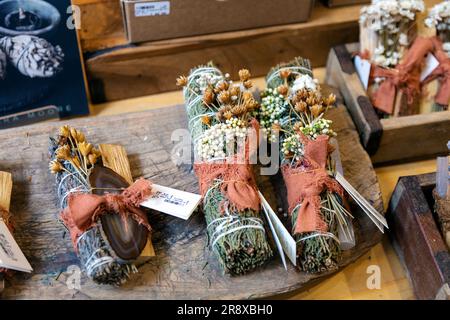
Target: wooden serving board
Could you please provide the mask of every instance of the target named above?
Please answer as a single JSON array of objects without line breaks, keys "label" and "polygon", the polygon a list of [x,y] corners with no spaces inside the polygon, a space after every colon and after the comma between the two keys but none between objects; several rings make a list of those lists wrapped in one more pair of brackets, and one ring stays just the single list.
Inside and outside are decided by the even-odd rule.
[{"label": "wooden serving board", "polygon": [[450,110],[425,114],[379,119],[371,102],[360,80],[353,63],[352,54],[359,51],[359,44],[353,43],[331,48],[328,58],[327,66],[326,83],[339,88],[360,135],[362,144],[370,155],[374,164],[396,162],[421,158],[430,158],[442,154],[447,154],[446,142],[450,139]]},{"label": "wooden serving board", "polygon": [[[13,200],[11,208],[15,215],[16,227],[15,237],[34,268],[32,275],[18,273],[7,281],[3,297],[9,299],[211,299],[244,299],[268,297],[306,288],[331,274],[310,275],[297,271],[292,265],[285,271],[279,258],[275,257],[268,265],[247,275],[236,277],[223,275],[212,253],[207,248],[205,222],[202,213],[195,213],[188,222],[158,213],[152,213],[149,218],[154,230],[152,241],[157,255],[138,267],[139,271],[122,287],[103,286],[95,284],[82,274],[80,289],[71,289],[66,285],[73,282],[78,261],[64,227],[58,222],[54,178],[48,171],[48,137],[56,132],[57,128],[67,122],[56,122],[35,125],[27,127],[0,131],[0,168],[12,172],[14,179]],[[149,178],[156,183],[192,192],[198,192],[197,180],[189,166],[178,167],[171,160],[174,143],[170,140],[174,130],[187,128],[187,121],[183,105],[143,112],[109,117],[96,117],[67,121],[73,126],[84,131],[89,140],[94,143],[122,144],[128,153],[133,176]],[[330,112],[330,117],[335,121],[345,174],[350,182],[381,212],[383,207],[378,181],[368,156],[360,145],[358,135],[345,108],[341,106]],[[341,263],[342,267],[354,261],[382,239],[382,235],[360,210],[354,210],[357,245],[353,250],[345,252]],[[276,197],[269,178],[265,177],[259,180],[263,192],[275,208]]]}]

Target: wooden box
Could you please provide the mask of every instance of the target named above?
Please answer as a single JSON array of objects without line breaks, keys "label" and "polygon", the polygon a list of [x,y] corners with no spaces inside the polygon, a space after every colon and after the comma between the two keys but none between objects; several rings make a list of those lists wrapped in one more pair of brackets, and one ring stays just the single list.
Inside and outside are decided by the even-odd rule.
[{"label": "wooden box", "polygon": [[433,212],[434,203],[432,193],[435,186],[436,173],[422,175],[403,177],[399,179],[390,202],[387,214],[387,218],[395,248],[406,267],[416,295],[418,299],[450,299],[450,254],[437,225]]},{"label": "wooden box", "polygon": [[347,107],[359,132],[362,143],[366,150],[370,154],[374,164],[402,161],[430,157],[447,153],[446,143],[450,138],[450,111],[446,111],[384,119],[379,119],[371,102],[361,82],[353,64],[352,53],[358,52],[360,46],[356,43],[341,45],[332,48],[328,56],[326,82],[339,88],[344,98]]},{"label": "wooden box", "polygon": [[362,4],[370,3],[370,0],[322,0],[323,3],[329,7],[345,6],[349,5]]}]

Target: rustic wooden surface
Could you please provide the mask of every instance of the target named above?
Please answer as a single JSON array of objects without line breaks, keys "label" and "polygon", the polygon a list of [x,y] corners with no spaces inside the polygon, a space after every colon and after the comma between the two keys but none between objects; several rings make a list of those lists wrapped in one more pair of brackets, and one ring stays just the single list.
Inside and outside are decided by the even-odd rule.
[{"label": "rustic wooden surface", "polygon": [[353,65],[351,54],[358,51],[358,44],[348,44],[335,47],[330,52],[327,65],[326,83],[339,87],[349,110],[361,136],[361,141],[369,153],[374,164],[378,164],[429,157],[447,153],[446,143],[450,138],[450,111],[446,111],[384,119],[379,120]]},{"label": "rustic wooden surface", "polygon": [[[315,7],[310,21],[305,23],[269,27],[168,40],[151,42],[132,46],[118,47],[91,55],[86,55],[86,67],[92,99],[96,103],[147,95],[176,89],[174,79],[181,74],[187,74],[192,67],[213,60],[217,66],[233,75],[244,66],[252,71],[253,76],[264,76],[271,67],[282,61],[287,61],[298,55],[310,58],[313,66],[324,66],[330,48],[336,44],[357,41],[359,5],[332,9],[327,8],[320,4]],[[91,47],[82,30],[80,33],[83,50]],[[81,25],[93,29],[97,28],[94,21],[86,20]],[[108,39],[101,31],[96,37]],[[95,21],[104,19],[95,17]]]},{"label": "rustic wooden surface", "polygon": [[433,205],[432,192],[435,186],[435,172],[426,175],[403,177],[399,181],[390,202],[387,216],[390,227],[390,233],[393,237],[398,252],[407,267],[417,298],[422,299],[450,299],[450,295],[445,295],[446,288],[450,282],[450,254],[444,242],[443,237],[438,228],[432,212]]},{"label": "rustic wooden surface", "polygon": [[[67,268],[78,263],[69,240],[57,218],[54,192],[55,188],[53,178],[48,171],[48,136],[54,133],[61,123],[49,123],[24,128],[12,129],[0,132],[0,165],[13,173],[15,183],[12,207],[17,223],[16,239],[36,271],[32,275],[18,274],[10,280],[4,293],[4,298],[18,299],[22,298],[87,299],[113,298],[144,299],[186,298],[197,299],[220,298],[257,298],[286,293],[317,281],[320,277],[297,272],[292,266],[286,273],[279,260],[275,259],[264,268],[243,277],[230,277],[222,274],[210,252],[205,250],[206,240],[204,229],[204,220],[201,214],[196,214],[186,222],[161,214],[154,214],[149,218],[154,228],[153,241],[157,256],[139,267],[140,272],[121,288],[96,285],[83,276],[80,290],[69,290],[66,284],[70,274],[66,273]],[[187,128],[183,105],[139,113],[108,117],[96,117],[69,121],[71,125],[83,130],[91,141],[126,145],[134,178],[142,176],[158,183],[193,192],[197,192],[197,181],[192,172],[176,167],[171,160],[171,134],[174,129]],[[378,182],[367,155],[358,142],[358,136],[344,107],[332,111],[341,144],[342,159],[346,176],[380,212],[383,208]],[[381,235],[362,213],[355,210],[358,247],[343,255],[342,266],[355,260],[381,239]],[[268,197],[272,191],[265,188],[265,192]]]}]

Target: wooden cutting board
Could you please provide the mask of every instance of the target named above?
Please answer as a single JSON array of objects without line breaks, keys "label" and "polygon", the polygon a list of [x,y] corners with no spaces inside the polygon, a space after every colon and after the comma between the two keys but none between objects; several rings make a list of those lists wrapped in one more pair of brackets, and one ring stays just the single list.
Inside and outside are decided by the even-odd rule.
[{"label": "wooden cutting board", "polygon": [[[213,254],[208,250],[203,213],[195,213],[188,222],[158,213],[152,213],[149,218],[154,231],[153,242],[157,256],[138,267],[139,271],[123,287],[102,286],[94,283],[82,274],[79,289],[73,289],[77,273],[78,260],[71,245],[69,236],[58,219],[54,178],[48,171],[48,137],[55,134],[60,126],[67,123],[84,131],[90,142],[120,144],[124,146],[129,156],[133,177],[146,177],[156,183],[192,192],[198,192],[197,180],[189,165],[179,167],[172,162],[173,148],[176,144],[171,141],[172,132],[177,129],[186,130],[187,121],[183,105],[109,117],[93,117],[62,122],[46,123],[0,131],[0,168],[13,174],[14,184],[11,210],[14,214],[16,228],[15,237],[34,269],[34,274],[17,273],[6,282],[3,298],[10,299],[225,299],[243,299],[267,297],[304,289],[332,274],[309,275],[298,271],[291,265],[286,272],[277,256],[266,266],[250,274],[237,277],[223,275]],[[340,106],[329,113],[337,132],[345,176],[381,213],[383,207],[379,185],[369,157],[360,144],[358,134],[344,106]],[[382,235],[362,212],[354,209],[357,247],[344,253],[341,263],[342,267],[354,261],[382,239]],[[260,187],[275,209],[278,202],[270,178],[259,178]]]}]

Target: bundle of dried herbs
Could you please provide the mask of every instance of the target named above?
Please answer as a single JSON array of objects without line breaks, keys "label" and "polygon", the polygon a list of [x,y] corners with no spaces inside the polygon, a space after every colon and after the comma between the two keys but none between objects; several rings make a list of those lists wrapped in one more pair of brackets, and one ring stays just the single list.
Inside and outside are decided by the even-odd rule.
[{"label": "bundle of dried herbs", "polygon": [[273,142],[279,142],[282,172],[288,195],[289,211],[293,227],[292,232],[297,242],[297,251],[298,265],[304,272],[315,273],[337,269],[341,251],[340,239],[350,239],[354,236],[351,220],[352,216],[345,207],[343,200],[343,190],[333,177],[335,166],[330,156],[332,149],[328,139],[336,135],[332,128],[332,121],[325,119],[325,113],[335,102],[335,96],[331,94],[323,98],[319,84],[313,77],[309,60],[297,58],[291,62],[276,66],[266,75],[267,88],[262,94],[262,105],[258,116],[264,130]]},{"label": "bundle of dried herbs", "polygon": [[138,203],[150,195],[151,187],[147,181],[139,180],[130,186],[124,179],[113,171],[103,166],[100,151],[91,144],[87,142],[84,133],[64,125],[55,139],[50,137],[50,171],[55,174],[58,204],[62,211],[61,216],[62,221],[70,233],[75,250],[87,275],[99,284],[106,284],[119,285],[125,282],[131,274],[137,272],[134,261],[140,254],[144,248],[148,238],[150,228],[148,224],[146,215],[140,211]]},{"label": "bundle of dried herbs", "polygon": [[195,163],[194,167],[200,182],[200,188],[203,195],[203,210],[205,214],[210,245],[225,272],[236,275],[246,273],[266,263],[272,256],[272,250],[268,242],[264,223],[260,214],[261,207],[257,189],[249,161],[250,147],[248,137],[252,130],[252,120],[251,113],[259,107],[250,90],[252,84],[249,71],[244,69],[239,71],[240,82],[233,83],[228,74],[224,75],[211,64],[193,69],[187,78],[183,76],[177,79],[177,84],[184,87],[184,95],[190,130],[194,145]]}]

